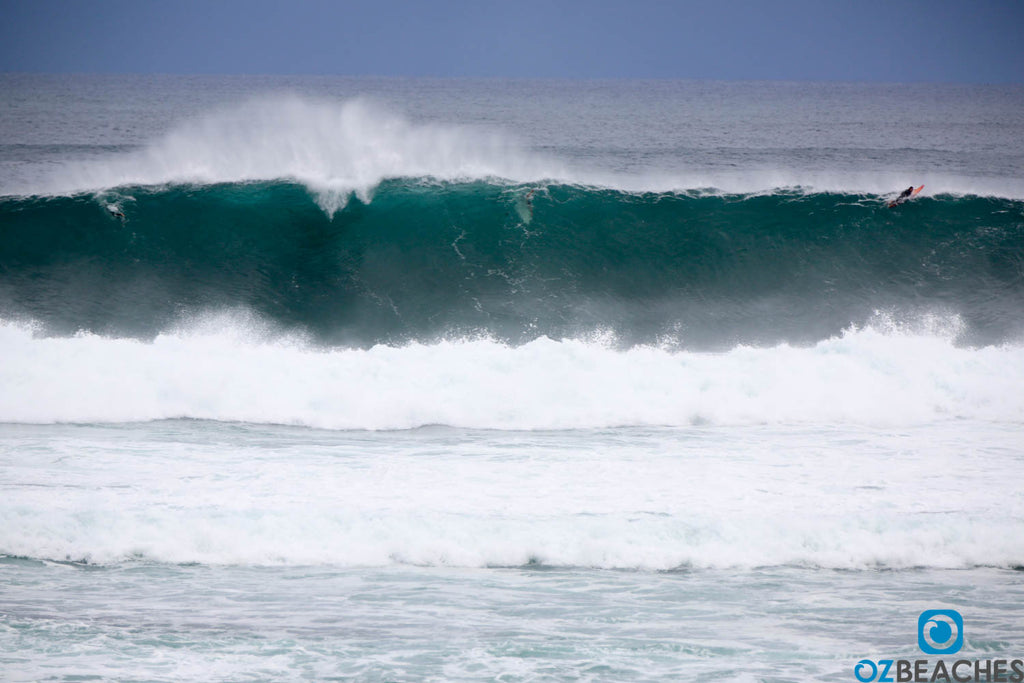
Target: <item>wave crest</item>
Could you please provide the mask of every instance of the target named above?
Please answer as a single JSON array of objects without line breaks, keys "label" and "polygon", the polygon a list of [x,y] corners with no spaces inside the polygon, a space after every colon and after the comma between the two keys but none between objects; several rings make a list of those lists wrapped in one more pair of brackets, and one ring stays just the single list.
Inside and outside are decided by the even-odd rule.
[{"label": "wave crest", "polygon": [[[264,95],[179,123],[172,131],[135,151],[114,154],[101,160],[70,161],[53,172],[39,171],[40,178],[11,180],[0,192],[9,195],[62,195],[124,187],[181,183],[206,184],[286,180],[300,182],[312,191],[321,207],[330,214],[344,206],[352,194],[367,201],[382,180],[431,177],[442,181],[501,180],[520,183],[546,181],[636,192],[672,192],[698,190],[715,193],[744,194],[796,189],[810,193],[821,192],[886,195],[910,182],[903,171],[832,171],[752,166],[725,171],[695,167],[684,157],[670,168],[638,168],[626,173],[591,164],[570,163],[532,150],[508,132],[454,124],[419,123],[369,98],[333,101],[281,95]],[[928,192],[1024,199],[1024,187],[1018,178],[959,176],[918,170],[912,181],[925,184]]]},{"label": "wave crest", "polygon": [[60,193],[176,183],[206,184],[287,179],[302,183],[314,193],[321,208],[330,214],[341,208],[352,193],[366,201],[384,178],[429,177],[444,180],[495,178],[524,181],[566,175],[563,168],[536,155],[527,154],[509,135],[470,127],[417,124],[366,98],[339,102],[315,101],[292,96],[256,99],[185,122],[160,139],[138,151],[95,162],[67,166],[54,177],[51,192]]}]

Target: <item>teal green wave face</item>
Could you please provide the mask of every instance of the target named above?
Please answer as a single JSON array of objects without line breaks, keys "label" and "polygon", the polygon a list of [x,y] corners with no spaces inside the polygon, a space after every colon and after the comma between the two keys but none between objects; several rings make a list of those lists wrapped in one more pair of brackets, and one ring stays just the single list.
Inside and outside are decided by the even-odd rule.
[{"label": "teal green wave face", "polygon": [[189,314],[228,308],[246,308],[284,328],[302,330],[325,342],[366,345],[481,333],[516,344],[541,336],[562,337],[610,331],[624,344],[675,342],[689,347],[712,348],[743,342],[813,341],[865,322],[879,310],[911,315],[955,314],[965,322],[967,342],[993,343],[1019,335],[1024,304],[1024,203],[1003,198],[923,196],[890,211],[882,198],[853,195],[781,193],[745,196],[634,193],[574,186],[512,186],[485,182],[445,183],[416,180],[387,180],[367,203],[354,198],[332,216],[323,212],[305,187],[290,182],[130,188],[100,196],[0,199],[0,315],[34,319],[54,334],[84,330],[144,337],[153,335]]}]

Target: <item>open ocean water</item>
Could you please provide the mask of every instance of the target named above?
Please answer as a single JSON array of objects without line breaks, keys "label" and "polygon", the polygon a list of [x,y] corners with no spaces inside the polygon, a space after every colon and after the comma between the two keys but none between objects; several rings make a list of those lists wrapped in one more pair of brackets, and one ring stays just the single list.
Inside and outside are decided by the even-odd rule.
[{"label": "open ocean water", "polygon": [[[924,680],[954,680],[1005,659],[1004,680],[1024,681],[1024,674],[1024,289],[1024,88],[1011,86],[40,75],[0,75],[0,678],[6,681],[610,680],[882,681],[879,661],[927,659]],[[926,610],[954,610],[963,620],[951,634],[920,625]],[[885,204],[910,184],[926,186],[917,198],[890,210]]]}]

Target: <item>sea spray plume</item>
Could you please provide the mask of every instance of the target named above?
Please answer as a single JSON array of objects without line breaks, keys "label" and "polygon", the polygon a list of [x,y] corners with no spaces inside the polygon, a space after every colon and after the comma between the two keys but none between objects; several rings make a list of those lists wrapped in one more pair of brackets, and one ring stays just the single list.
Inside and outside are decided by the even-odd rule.
[{"label": "sea spray plume", "polygon": [[[366,201],[382,179],[429,177],[441,180],[500,180],[530,183],[549,181],[634,192],[698,191],[708,194],[755,194],[787,189],[808,193],[866,194],[877,199],[906,184],[904,172],[836,170],[748,165],[723,170],[696,166],[683,154],[667,167],[635,166],[628,173],[584,159],[552,159],[528,147],[523,138],[530,133],[451,124],[415,123],[410,117],[369,99],[325,100],[281,94],[264,94],[178,123],[174,128],[136,151],[115,153],[99,160],[70,160],[55,169],[46,167],[0,179],[0,196],[33,195],[61,195],[131,186],[289,180],[301,182],[312,191],[325,212],[334,213],[354,193]],[[927,194],[970,195],[1024,199],[1024,184],[1017,178],[973,177],[923,169],[914,179],[927,185]]]},{"label": "sea spray plume", "polygon": [[173,184],[204,184],[291,179],[310,188],[322,209],[330,215],[342,207],[353,193],[368,202],[379,182],[391,178],[428,178],[454,180],[489,178],[516,181],[529,181],[566,175],[559,165],[524,151],[515,140],[503,133],[468,127],[415,123],[366,98],[341,102],[317,101],[291,96],[256,98],[236,106],[219,109],[199,118],[183,122],[171,132],[137,152],[113,156],[102,162],[80,163],[66,167],[55,178],[54,184],[65,192],[119,187]]}]

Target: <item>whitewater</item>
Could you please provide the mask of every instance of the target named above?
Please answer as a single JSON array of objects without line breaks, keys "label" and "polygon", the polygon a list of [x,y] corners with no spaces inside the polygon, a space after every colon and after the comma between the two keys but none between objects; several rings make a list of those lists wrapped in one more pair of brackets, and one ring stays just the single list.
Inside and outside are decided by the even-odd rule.
[{"label": "whitewater", "polygon": [[[321,680],[338,676],[366,680],[849,680],[862,658],[921,657],[913,626],[925,609],[957,609],[964,617],[964,659],[1021,658],[1024,560],[1024,90],[994,86],[594,81],[580,82],[234,77],[39,76],[0,74],[8,108],[0,121],[0,662],[5,680]],[[926,191],[894,210],[885,203],[912,182]]]},{"label": "whitewater", "polygon": [[962,350],[943,337],[895,331],[856,330],[809,347],[737,347],[725,353],[696,353],[652,347],[617,350],[607,341],[537,339],[516,348],[486,339],[352,349],[324,350],[290,338],[254,342],[234,319],[207,320],[198,331],[161,335],[148,342],[82,334],[69,338],[37,339],[27,327],[0,327],[6,355],[0,376],[5,386],[20,388],[0,399],[0,418],[11,423],[114,423],[183,418],[352,430],[410,429],[431,425],[481,429],[540,430],[653,426],[791,424],[917,425],[944,418],[972,419],[1014,424],[1024,422],[1024,398],[1015,388],[1024,371],[1024,355],[1018,345]]}]

